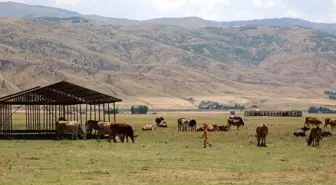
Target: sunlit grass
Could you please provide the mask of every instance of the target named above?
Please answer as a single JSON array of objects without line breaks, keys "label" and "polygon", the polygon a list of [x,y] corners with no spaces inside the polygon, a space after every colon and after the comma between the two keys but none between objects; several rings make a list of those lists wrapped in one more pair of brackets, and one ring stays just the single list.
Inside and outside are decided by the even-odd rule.
[{"label": "sunlit grass", "polygon": [[[0,184],[151,184],[228,184],[232,183],[257,184],[336,184],[336,143],[334,137],[322,139],[320,148],[307,147],[305,138],[297,138],[292,135],[293,130],[303,126],[304,118],[248,117],[248,122],[238,132],[234,126],[230,132],[214,132],[209,134],[209,140],[214,146],[210,148],[202,148],[201,132],[181,133],[177,132],[177,118],[183,116],[196,118],[199,125],[205,123],[226,124],[227,114],[198,113],[194,114],[173,114],[163,115],[167,121],[169,127],[150,132],[141,132],[141,126],[154,123],[154,118],[160,115],[117,115],[117,121],[132,124],[138,137],[135,144],[129,143],[109,143],[105,141],[99,142],[95,140],[66,140],[62,141],[44,140],[0,140]],[[268,148],[263,148],[256,147],[255,129],[257,125],[263,123],[269,125]],[[14,118],[14,124],[25,126],[25,117],[17,113]]]}]

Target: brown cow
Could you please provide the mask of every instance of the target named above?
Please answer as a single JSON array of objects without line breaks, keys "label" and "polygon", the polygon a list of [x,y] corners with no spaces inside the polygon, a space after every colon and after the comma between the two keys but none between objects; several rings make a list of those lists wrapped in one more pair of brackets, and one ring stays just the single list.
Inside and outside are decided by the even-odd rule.
[{"label": "brown cow", "polygon": [[122,141],[123,142],[126,135],[126,139],[128,143],[128,138],[129,136],[134,144],[134,141],[137,136],[138,135],[134,135],[133,127],[128,124],[124,123],[112,123],[110,126],[111,130],[111,134],[109,138],[109,142],[111,142],[111,137],[116,144],[117,142],[115,136],[118,134],[123,134]]},{"label": "brown cow", "polygon": [[318,126],[322,124],[322,120],[321,122],[318,118],[312,117],[306,117],[304,125],[304,127],[307,126],[305,127],[310,127],[310,125],[317,126]]},{"label": "brown cow", "polygon": [[[97,135],[97,141],[99,141],[100,137],[107,134],[110,136],[112,134],[111,129],[111,122],[98,122],[97,125],[98,130]],[[121,142],[124,142],[123,137],[124,139],[124,135],[122,134],[117,134]]]},{"label": "brown cow", "polygon": [[336,120],[333,120],[329,118],[325,118],[324,130],[325,129],[326,129],[329,124],[331,128],[333,130],[336,126]]},{"label": "brown cow", "polygon": [[233,117],[231,116],[230,116],[227,122],[227,126],[230,131],[231,129],[231,125],[237,126],[237,129],[238,131],[240,126],[244,126],[245,121],[244,120],[244,119],[238,116]]},{"label": "brown cow", "polygon": [[268,134],[268,129],[267,125],[263,124],[262,124],[258,126],[257,126],[256,130],[257,136],[256,134],[257,140],[257,146],[266,147],[267,147],[266,144],[266,138]]},{"label": "brown cow", "polygon": [[215,125],[215,128],[213,125],[204,123],[203,125],[199,127],[196,131],[201,132],[199,131],[204,131],[205,128],[207,128],[207,131],[212,132],[216,131],[217,129],[217,125]]},{"label": "brown cow", "polygon": [[309,138],[308,137],[307,142],[308,146],[312,145],[314,147],[319,146],[319,143],[322,138],[322,129],[318,126],[314,128],[313,127],[310,133]]},{"label": "brown cow", "polygon": [[94,120],[88,120],[85,125],[86,125],[87,135],[88,133],[91,137],[92,133],[93,128],[95,131],[94,135],[97,135],[98,127],[98,122],[100,121]]}]

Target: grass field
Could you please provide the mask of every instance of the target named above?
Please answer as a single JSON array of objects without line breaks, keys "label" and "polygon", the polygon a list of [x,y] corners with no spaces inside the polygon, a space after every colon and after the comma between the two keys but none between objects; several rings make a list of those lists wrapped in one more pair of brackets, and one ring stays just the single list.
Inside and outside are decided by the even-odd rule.
[{"label": "grass field", "polygon": [[[203,123],[226,124],[227,114],[213,113],[171,113],[154,115],[117,115],[117,121],[132,123],[138,136],[135,144],[129,143],[109,143],[105,141],[99,142],[95,140],[66,140],[62,141],[44,140],[0,140],[0,184],[109,184],[117,185],[122,184],[132,185],[153,184],[170,184],[174,185],[183,184],[195,185],[200,184],[270,184],[274,185],[291,184],[328,184],[332,185],[336,184],[336,139],[332,137],[326,138],[321,141],[319,148],[307,147],[305,138],[296,138],[291,134],[295,129],[303,125],[303,118],[248,117],[248,122],[238,132],[234,126],[230,132],[214,132],[209,134],[209,140],[213,147],[203,148],[201,138],[202,132],[186,133],[178,133],[176,118],[183,116],[196,118],[199,125]],[[269,126],[268,147],[263,148],[256,147],[255,128],[259,123],[265,123]],[[168,123],[169,128],[163,128],[150,132],[143,132],[139,129],[145,124],[153,124],[155,116],[163,115]],[[23,117],[16,113],[14,123],[24,124]]]}]

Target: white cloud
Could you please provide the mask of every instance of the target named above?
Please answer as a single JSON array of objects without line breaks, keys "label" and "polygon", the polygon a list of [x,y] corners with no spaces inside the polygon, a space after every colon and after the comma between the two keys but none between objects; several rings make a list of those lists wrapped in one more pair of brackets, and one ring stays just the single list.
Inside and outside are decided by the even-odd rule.
[{"label": "white cloud", "polygon": [[55,4],[58,5],[75,5],[81,1],[82,0],[55,0]]},{"label": "white cloud", "polygon": [[333,0],[333,8],[331,14],[331,21],[332,21],[336,23],[336,0]]},{"label": "white cloud", "polygon": [[281,1],[269,0],[252,0],[252,3],[254,7],[259,8],[272,8],[276,6],[277,4],[281,4]]},{"label": "white cloud", "polygon": [[221,4],[222,5],[229,5],[231,4],[231,0],[150,0],[153,7],[154,8],[160,12],[171,12],[175,10],[179,9],[186,6],[196,6],[200,8],[201,9],[211,9],[213,6]]},{"label": "white cloud", "polygon": [[296,10],[290,9],[288,11],[284,13],[284,17],[297,18],[301,18],[305,16],[302,12]]}]

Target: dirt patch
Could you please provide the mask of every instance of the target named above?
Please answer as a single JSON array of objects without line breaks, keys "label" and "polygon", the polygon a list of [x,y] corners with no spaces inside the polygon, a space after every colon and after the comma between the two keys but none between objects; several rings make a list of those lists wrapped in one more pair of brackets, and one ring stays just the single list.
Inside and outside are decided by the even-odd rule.
[{"label": "dirt patch", "polygon": [[201,170],[196,170],[174,169],[170,169],[158,168],[160,169],[155,169],[139,170],[135,173],[147,176],[167,177],[184,178],[188,178],[204,180],[207,179],[207,180],[224,179],[234,181],[250,181],[248,182],[254,181],[261,182],[284,181],[313,181],[336,180],[336,172],[324,172],[326,173],[320,172],[316,173],[312,172],[307,173],[301,172],[256,172],[250,173],[228,172],[216,170],[209,171]]}]

